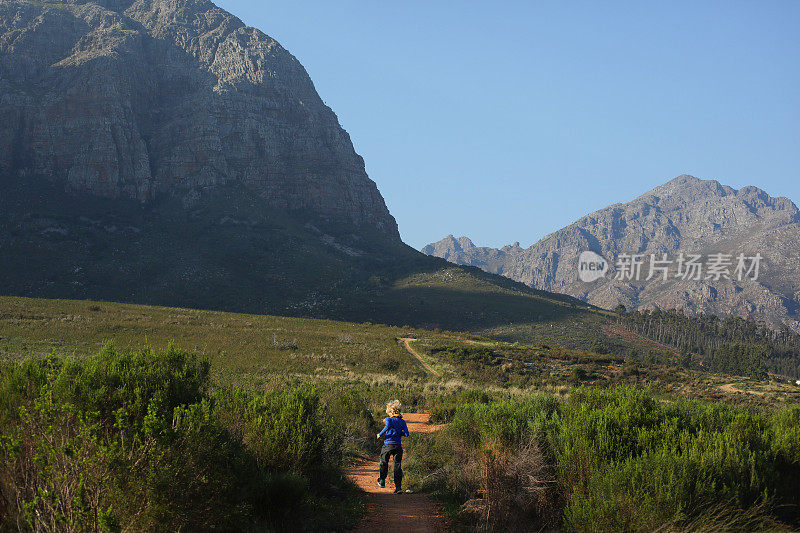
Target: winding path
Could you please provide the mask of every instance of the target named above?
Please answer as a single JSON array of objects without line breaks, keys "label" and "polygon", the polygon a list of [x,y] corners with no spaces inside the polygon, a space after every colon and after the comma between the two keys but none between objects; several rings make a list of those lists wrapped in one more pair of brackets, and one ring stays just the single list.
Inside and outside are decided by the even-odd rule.
[{"label": "winding path", "polygon": [[[447,523],[443,513],[433,498],[426,494],[409,493],[393,494],[394,488],[390,480],[387,480],[386,487],[381,489],[377,484],[378,470],[378,458],[371,458],[361,460],[347,469],[347,474],[365,493],[366,513],[358,527],[354,530],[358,533],[377,532],[430,533],[447,531]],[[442,427],[429,424],[430,416],[426,413],[408,413],[403,416],[409,427],[409,432],[433,432]],[[406,448],[406,455],[410,451]]]},{"label": "winding path", "polygon": [[419,353],[414,350],[410,345],[410,342],[418,340],[415,338],[401,338],[397,340],[402,342],[405,348],[412,356],[416,358],[425,369],[432,374],[438,377],[441,377],[441,374],[437,371],[421,357]]},{"label": "winding path", "polygon": [[720,390],[727,393],[743,393],[760,396],[764,396],[765,394],[763,391],[745,390],[740,389],[736,387],[737,383],[730,383],[719,386]]}]

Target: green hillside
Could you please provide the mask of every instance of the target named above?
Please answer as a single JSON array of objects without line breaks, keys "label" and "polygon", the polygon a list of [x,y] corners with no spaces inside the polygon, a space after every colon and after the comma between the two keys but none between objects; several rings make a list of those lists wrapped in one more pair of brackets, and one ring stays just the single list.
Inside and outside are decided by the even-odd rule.
[{"label": "green hillside", "polygon": [[[206,356],[223,379],[244,383],[289,376],[348,379],[366,376],[398,379],[414,379],[420,382],[456,380],[479,383],[485,381],[498,385],[560,384],[569,378],[572,364],[600,363],[610,367],[619,367],[622,359],[581,350],[573,350],[554,345],[509,343],[477,336],[469,333],[327,320],[259,315],[105,302],[0,297],[0,354],[7,359],[19,359],[27,356],[44,357],[51,352],[83,358],[95,353],[107,342],[122,350],[150,347],[161,351],[171,344]],[[400,338],[414,338],[416,345],[442,375],[441,380],[428,375],[400,343]],[[492,355],[475,370],[475,357]],[[514,363],[498,375],[497,370],[506,363]]]},{"label": "green hillside", "polygon": [[[634,359],[606,352],[602,343],[594,343],[594,349],[572,349],[557,341],[559,337],[580,335],[581,328],[570,328],[567,320],[540,323],[532,332],[551,330],[551,341],[544,336],[529,342],[510,341],[462,332],[326,320],[91,301],[0,297],[0,358],[17,360],[27,357],[43,357],[53,353],[83,358],[96,353],[109,341],[119,350],[150,348],[163,351],[171,344],[200,354],[211,362],[215,379],[222,383],[261,387],[266,383],[289,382],[293,379],[318,381],[415,383],[417,387],[494,387],[499,390],[556,389],[579,384],[606,386],[617,384],[648,385],[667,393],[754,403],[793,402],[800,398],[800,388],[738,377],[740,390],[756,390],[759,394],[739,394],[739,389],[721,390],[720,386],[731,383],[731,378],[669,363],[668,348],[658,354],[651,340],[604,327],[623,350],[649,355]],[[442,376],[438,378],[426,372],[397,339],[414,338],[413,345]],[[586,328],[597,326],[598,317],[590,313]]]},{"label": "green hillside", "polygon": [[210,191],[189,207],[167,197],[145,206],[136,202],[69,194],[44,181],[34,187],[3,183],[0,205],[0,294],[33,297],[101,300],[263,314],[308,317],[462,330],[482,331],[513,323],[556,322],[593,314],[589,306],[569,297],[542,292],[474,268],[460,267],[422,254],[380,232],[339,219],[322,218],[311,213],[275,209],[254,192],[235,186]]}]

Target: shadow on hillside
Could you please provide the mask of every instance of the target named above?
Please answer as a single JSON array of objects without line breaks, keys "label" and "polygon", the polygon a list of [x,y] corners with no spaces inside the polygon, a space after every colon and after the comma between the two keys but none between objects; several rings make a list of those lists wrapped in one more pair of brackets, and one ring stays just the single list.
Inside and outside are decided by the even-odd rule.
[{"label": "shadow on hillside", "polygon": [[559,321],[588,314],[587,308],[571,303],[557,303],[529,294],[498,291],[473,291],[451,287],[412,286],[387,290],[381,297],[365,301],[361,309],[348,317],[352,321],[368,320],[398,326],[406,325],[428,329],[467,330],[482,330],[511,324]]},{"label": "shadow on hillside", "polygon": [[[241,187],[228,187],[188,212],[170,198],[145,206],[137,202],[71,194],[45,180],[32,187],[6,182],[0,189],[0,294],[32,297],[101,300],[226,311],[332,319],[458,330],[481,330],[509,324],[560,320],[587,312],[587,305],[571,297],[537,291],[512,280],[434,258],[344,222],[314,219],[313,214],[275,210],[253,193]],[[323,230],[308,228],[311,221]]]}]

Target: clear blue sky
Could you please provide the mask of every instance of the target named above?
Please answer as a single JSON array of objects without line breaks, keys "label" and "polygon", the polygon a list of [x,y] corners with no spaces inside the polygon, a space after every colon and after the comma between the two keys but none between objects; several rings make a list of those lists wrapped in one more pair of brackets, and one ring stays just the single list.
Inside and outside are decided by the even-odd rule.
[{"label": "clear blue sky", "polygon": [[499,246],[519,240],[524,247],[594,210],[632,198],[684,172],[737,187],[753,185],[800,202],[800,1],[542,2],[518,1],[320,1],[220,0],[216,3],[278,40],[306,66],[323,100],[335,111],[398,222],[403,239],[416,249],[449,233],[469,236],[479,245]]}]

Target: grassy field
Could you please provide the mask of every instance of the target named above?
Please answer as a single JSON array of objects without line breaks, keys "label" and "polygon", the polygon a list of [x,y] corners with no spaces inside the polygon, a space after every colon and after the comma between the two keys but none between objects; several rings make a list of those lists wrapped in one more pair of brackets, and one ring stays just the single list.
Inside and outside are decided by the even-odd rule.
[{"label": "grassy field", "polygon": [[135,349],[147,346],[162,350],[171,343],[184,349],[198,352],[207,357],[220,372],[231,371],[245,380],[247,376],[324,374],[331,376],[392,372],[404,377],[425,375],[395,339],[401,336],[415,336],[414,329],[310,319],[290,318],[101,302],[65,300],[49,300],[3,297],[0,301],[0,350],[6,357],[41,356],[52,351],[80,357],[95,353],[105,343],[110,342],[120,349]]},{"label": "grassy field", "polygon": [[[160,351],[170,344],[202,355],[212,363],[214,381],[254,388],[293,381],[369,383],[394,383],[421,391],[454,390],[466,387],[489,387],[498,390],[553,390],[582,385],[601,387],[619,384],[647,385],[664,394],[676,394],[757,404],[792,403],[800,400],[800,388],[780,383],[757,381],[684,369],[668,365],[634,363],[616,355],[566,348],[554,342],[558,335],[542,335],[540,342],[514,342],[467,333],[315,319],[294,318],[103,302],[0,297],[0,358],[15,359],[31,356],[42,357],[52,352],[81,358],[96,353],[107,342],[122,350],[150,347]],[[440,378],[427,373],[399,342],[399,338],[415,338],[414,347],[441,374]],[[650,340],[637,338],[644,350]],[[734,382],[736,387],[723,387]]]}]

